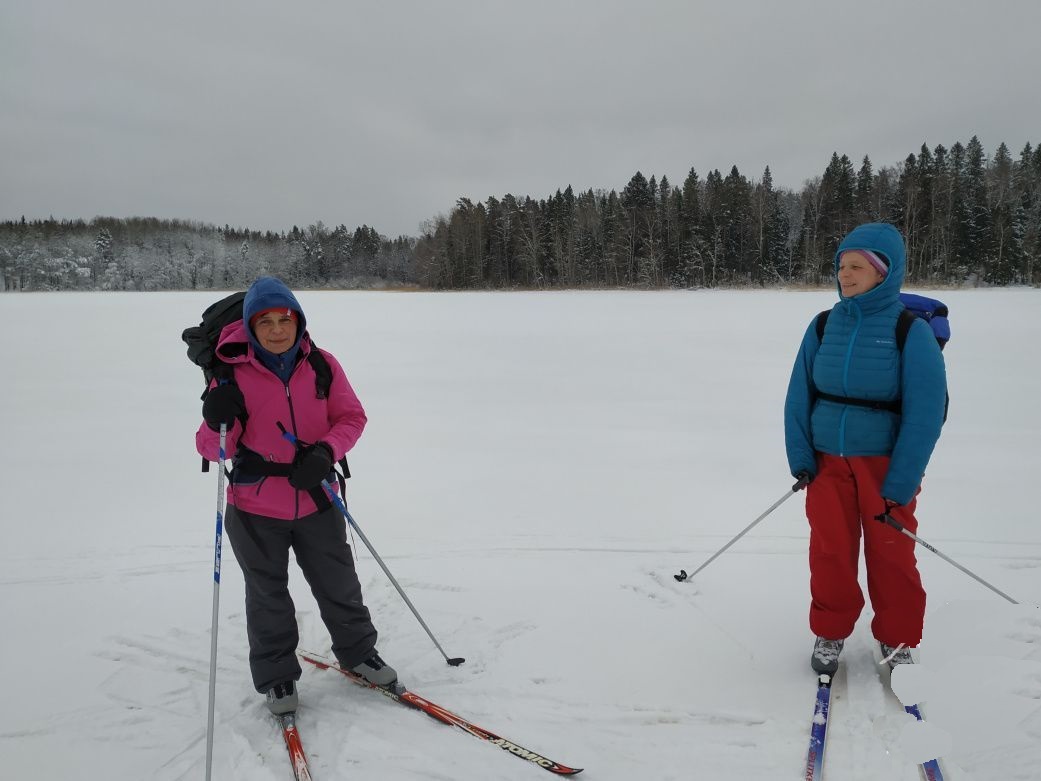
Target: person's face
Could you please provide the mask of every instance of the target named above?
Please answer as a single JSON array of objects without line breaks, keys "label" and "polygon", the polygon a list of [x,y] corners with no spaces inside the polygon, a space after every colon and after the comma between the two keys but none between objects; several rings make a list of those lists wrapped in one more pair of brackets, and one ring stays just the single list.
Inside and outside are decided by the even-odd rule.
[{"label": "person's face", "polygon": [[860,251],[852,250],[842,253],[839,259],[838,276],[839,285],[843,296],[850,297],[866,293],[878,285],[885,278]]},{"label": "person's face", "polygon": [[253,331],[260,345],[266,350],[276,355],[280,355],[290,349],[296,341],[297,329],[297,322],[295,318],[284,311],[279,312],[266,312],[253,323]]}]

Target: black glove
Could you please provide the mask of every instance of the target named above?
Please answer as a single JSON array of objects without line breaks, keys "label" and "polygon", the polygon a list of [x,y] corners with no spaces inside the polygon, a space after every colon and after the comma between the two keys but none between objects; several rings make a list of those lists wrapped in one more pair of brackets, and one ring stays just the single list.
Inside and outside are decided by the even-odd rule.
[{"label": "black glove", "polygon": [[902,525],[892,516],[893,510],[901,504],[888,498],[883,498],[884,504],[883,512],[875,516],[875,520],[888,524],[899,530],[903,529]]},{"label": "black glove", "polygon": [[796,483],[792,488],[793,492],[808,486],[814,478],[812,474],[806,470],[801,470],[794,475],[797,481]]},{"label": "black glove", "polygon": [[319,486],[328,475],[331,469],[333,461],[333,456],[330,448],[323,441],[316,444],[300,448],[297,452],[293,460],[288,478],[290,485],[300,490],[309,490]]},{"label": "black glove", "polygon": [[233,384],[224,384],[212,388],[205,397],[202,410],[202,414],[208,426],[215,431],[219,430],[222,424],[226,424],[230,429],[237,418],[245,419],[246,413],[244,396],[238,386]]}]

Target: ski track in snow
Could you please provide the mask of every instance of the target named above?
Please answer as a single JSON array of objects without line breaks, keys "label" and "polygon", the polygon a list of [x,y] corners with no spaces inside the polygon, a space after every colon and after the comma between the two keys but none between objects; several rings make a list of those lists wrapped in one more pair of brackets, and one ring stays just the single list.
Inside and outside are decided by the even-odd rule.
[{"label": "ski track in snow", "polygon": [[[808,319],[833,299],[832,293],[727,292],[460,295],[301,293],[318,340],[341,358],[370,415],[370,427],[353,456],[347,503],[449,655],[467,657],[463,667],[448,667],[366,549],[353,540],[365,596],[380,633],[379,648],[416,692],[498,734],[584,771],[592,781],[798,778],[805,760],[815,681],[808,668],[806,525],[800,498],[786,503],[690,582],[677,583],[672,574],[696,569],[790,485],[783,453],[780,412],[792,358]],[[187,365],[176,336],[216,296],[205,294],[0,296],[5,316],[38,324],[32,341],[14,341],[0,407],[14,410],[1,458],[6,546],[0,554],[0,627],[18,642],[0,644],[9,707],[0,712],[1,773],[68,781],[109,777],[193,781],[204,775],[213,557],[214,475],[200,476],[191,438],[198,423],[199,374]],[[946,353],[955,404],[927,477],[920,510],[922,537],[1025,604],[1014,609],[926,551],[918,555],[930,599],[921,663],[939,682],[924,706],[930,725],[953,736],[949,781],[1033,781],[1041,764],[1041,613],[1041,539],[1032,491],[1040,426],[1041,367],[1021,358],[1021,343],[1041,343],[1041,297],[1036,291],[944,291],[960,329]],[[315,781],[536,780],[548,775],[499,749],[304,664],[299,725]],[[281,734],[250,682],[240,574],[225,537],[218,645],[213,776],[220,781],[285,781],[291,774]],[[908,721],[873,669],[868,608],[849,641],[834,689],[826,762],[830,781],[911,781],[918,771],[892,751]],[[106,373],[66,342],[70,321],[99,343],[131,319],[138,324]],[[328,637],[299,569],[290,567],[302,648],[328,654]],[[57,447],[78,465],[56,479],[46,468]],[[1002,457],[982,488],[976,449]],[[40,512],[42,496],[65,500],[64,512]]]},{"label": "ski track in snow", "polygon": [[1016,620],[1013,631],[1006,635],[1007,639],[1036,648],[1029,654],[1029,658],[1041,658],[1041,617],[1025,616]]}]

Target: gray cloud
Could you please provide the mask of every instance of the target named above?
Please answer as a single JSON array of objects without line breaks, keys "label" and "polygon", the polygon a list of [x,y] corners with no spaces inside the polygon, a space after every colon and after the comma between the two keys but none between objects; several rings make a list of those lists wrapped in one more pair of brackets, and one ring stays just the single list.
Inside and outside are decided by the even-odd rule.
[{"label": "gray cloud", "polygon": [[387,234],[415,233],[421,221],[448,210],[460,195],[477,200],[509,192],[542,197],[561,187],[621,188],[637,169],[680,183],[688,170],[737,167],[756,179],[769,164],[777,184],[793,187],[820,173],[833,151],[894,165],[923,143],[948,145],[978,134],[990,153],[1003,140],[1017,153],[1026,141],[1041,141],[1041,103],[1036,98],[1034,38],[1041,27],[1041,5],[1029,0],[880,2],[687,2],[599,0],[317,2],[150,2],[135,0],[95,3],[14,0],[0,10],[0,218],[150,215],[280,230],[313,222],[368,224]]}]

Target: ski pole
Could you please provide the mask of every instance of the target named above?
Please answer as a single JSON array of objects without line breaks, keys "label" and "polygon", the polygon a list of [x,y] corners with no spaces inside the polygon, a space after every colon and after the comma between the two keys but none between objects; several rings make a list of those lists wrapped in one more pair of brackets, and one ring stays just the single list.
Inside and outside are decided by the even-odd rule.
[{"label": "ski pole", "polygon": [[323,487],[330,498],[338,507],[354,530],[359,536],[378,563],[435,645],[444,657],[450,666],[459,666],[466,660],[461,657],[449,658],[446,653],[406,594],[348,510],[338,495],[334,493],[328,482],[323,480]]},{"label": "ski pole", "polygon": [[[449,657],[398,582],[361,529],[351,515],[342,499],[334,492],[328,481],[323,479],[321,484],[330,501],[337,507],[373,556],[437,648],[445,658],[447,663],[451,666],[459,666],[466,660],[461,657]],[[296,445],[298,440],[292,433],[287,431],[279,424],[285,438]]]},{"label": "ski pole", "polygon": [[227,425],[222,423],[219,434],[219,459],[214,562],[214,576],[211,634],[211,643],[206,752],[206,781],[211,780],[214,722],[216,665],[217,653],[218,615],[223,516],[224,482],[225,473],[224,467],[227,432]]},{"label": "ski pole", "polygon": [[677,574],[673,576],[678,582],[683,582],[692,578],[704,569],[754,527],[763,520],[785,501],[808,484],[809,481],[801,477],[798,482],[778,500],[759,516],[693,572],[689,574],[683,569]]},{"label": "ski pole", "polygon": [[891,516],[887,511],[875,517],[875,519],[892,527],[910,538],[920,545],[938,556],[964,573],[1013,604],[1021,604],[963,566],[959,564],[913,533],[908,530],[898,521]]}]

